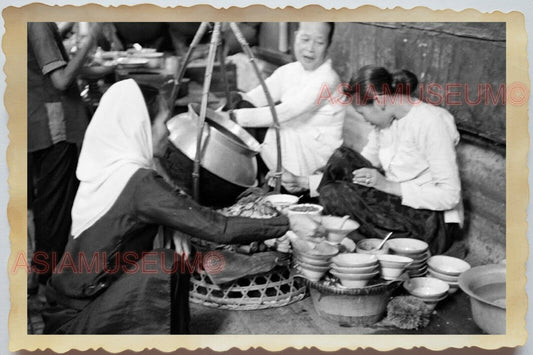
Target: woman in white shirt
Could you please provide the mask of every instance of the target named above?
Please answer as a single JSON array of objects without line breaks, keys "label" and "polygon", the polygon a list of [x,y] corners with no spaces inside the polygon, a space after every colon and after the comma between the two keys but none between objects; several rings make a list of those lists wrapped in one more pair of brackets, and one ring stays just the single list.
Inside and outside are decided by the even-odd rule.
[{"label": "woman in white shirt", "polygon": [[425,103],[408,95],[414,89],[405,76],[405,71],[392,74],[382,67],[367,66],[360,69],[350,86],[350,93],[355,109],[375,128],[370,132],[368,142],[360,154],[345,147],[337,150],[330,159],[319,187],[320,199],[327,213],[342,215],[349,214],[361,223],[360,232],[366,236],[379,237],[392,230],[396,236],[411,237],[424,240],[430,244],[430,250],[434,255],[446,252],[457,237],[463,218],[461,198],[461,187],[455,149],[459,139],[453,116],[445,109]]},{"label": "woman in white shirt", "polygon": [[[295,176],[308,176],[324,166],[334,150],[342,144],[342,133],[345,111],[345,106],[337,103],[332,97],[335,93],[340,80],[337,74],[331,67],[331,60],[327,58],[327,50],[330,44],[334,29],[334,22],[301,22],[295,38],[295,54],[297,61],[278,68],[265,82],[276,105],[275,109],[280,123],[280,132],[283,170]],[[234,111],[237,123],[244,127],[269,127],[262,146],[261,156],[269,170],[275,172],[277,163],[277,148],[272,116],[263,90],[260,86],[243,95],[242,99],[251,103],[256,107],[238,109]]]}]

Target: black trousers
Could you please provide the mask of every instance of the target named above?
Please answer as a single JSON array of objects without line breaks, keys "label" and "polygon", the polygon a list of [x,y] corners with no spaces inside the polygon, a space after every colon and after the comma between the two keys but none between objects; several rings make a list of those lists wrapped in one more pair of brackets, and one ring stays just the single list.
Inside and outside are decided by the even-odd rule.
[{"label": "black trousers", "polygon": [[[60,260],[70,234],[71,222],[71,210],[79,183],[75,176],[78,158],[78,148],[74,143],[60,142],[48,148],[34,152],[28,153],[28,208],[32,208],[34,216],[36,247],[34,257],[40,260],[39,265],[35,265],[39,274],[39,282],[44,284],[50,276],[52,260]],[[44,262],[49,263],[48,267],[43,266]]]}]

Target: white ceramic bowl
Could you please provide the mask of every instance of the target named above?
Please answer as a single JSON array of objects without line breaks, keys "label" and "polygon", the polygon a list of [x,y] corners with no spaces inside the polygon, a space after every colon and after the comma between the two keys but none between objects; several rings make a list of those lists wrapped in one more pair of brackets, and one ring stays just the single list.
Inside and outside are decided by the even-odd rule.
[{"label": "white ceramic bowl", "polygon": [[305,256],[307,255],[301,254],[294,254],[295,258],[297,262],[301,262],[316,266],[330,266],[329,257],[325,258],[319,258],[321,259]]},{"label": "white ceramic bowl", "polygon": [[333,275],[340,279],[341,281],[345,279],[346,280],[368,280],[372,279],[379,274],[379,271],[374,271],[369,273],[359,274],[355,274],[339,273],[332,269],[332,270],[328,271]]},{"label": "white ceramic bowl", "polygon": [[464,272],[471,268],[470,264],[463,260],[458,258],[442,255],[436,255],[428,258],[428,265],[434,270],[440,273],[445,274],[452,276],[460,276]]},{"label": "white ceramic bowl", "polygon": [[426,242],[417,239],[407,238],[397,238],[388,240],[389,249],[396,254],[405,255],[412,255],[421,254],[427,251],[429,246]]},{"label": "white ceramic bowl", "polygon": [[323,272],[325,273],[326,272],[330,269],[329,265],[323,266],[319,266],[306,263],[302,262],[299,262],[298,265],[302,268],[307,269],[312,271]]},{"label": "white ceramic bowl", "polygon": [[284,210],[290,206],[297,204],[299,197],[293,195],[287,194],[273,194],[267,196],[262,199],[266,202],[269,202],[275,208],[280,212],[284,212]]},{"label": "white ceramic bowl", "polygon": [[370,280],[369,279],[361,280],[354,280],[344,279],[340,279],[341,285],[347,288],[361,288],[365,286],[369,283]]},{"label": "white ceramic bowl", "polygon": [[348,253],[343,253],[345,254],[340,254],[333,257],[331,261],[338,266],[345,267],[362,267],[369,266],[377,264],[378,260],[376,256],[370,254]]},{"label": "white ceramic bowl", "polygon": [[368,266],[360,267],[347,267],[339,266],[335,264],[331,264],[331,269],[335,271],[335,272],[349,274],[360,274],[371,273],[377,270],[378,266],[377,264]]},{"label": "white ceramic bowl", "polygon": [[388,280],[392,280],[396,279],[400,277],[404,271],[404,268],[386,267],[382,267],[381,270],[381,275],[383,279]]},{"label": "white ceramic bowl", "polygon": [[413,259],[409,257],[399,255],[385,254],[383,255],[377,255],[378,260],[382,267],[393,268],[401,268],[403,269],[413,262]]},{"label": "white ceramic bowl", "polygon": [[379,255],[383,255],[388,253],[389,251],[388,241],[383,245],[381,249],[377,250],[376,249],[382,242],[384,240],[377,238],[366,238],[368,239],[363,239],[358,242],[356,246],[356,252],[361,253]]},{"label": "white ceramic bowl", "polygon": [[429,275],[435,278],[442,280],[446,282],[453,282],[457,283],[458,281],[459,276],[452,276],[435,271],[432,267],[428,267],[428,271]]},{"label": "white ceramic bowl", "polygon": [[326,272],[327,271],[317,271],[302,267],[299,268],[299,273],[306,278],[311,281],[319,281]]},{"label": "white ceramic bowl", "polygon": [[320,205],[316,204],[296,204],[298,205],[294,205],[287,207],[287,213],[289,216],[297,214],[315,215],[319,215],[322,213],[323,209],[324,208]]},{"label": "white ceramic bowl", "polygon": [[322,216],[321,223],[328,233],[327,238],[330,242],[339,243],[350,233],[358,228],[359,228],[359,223],[351,219],[344,220],[342,217],[332,216]]},{"label": "white ceramic bowl", "polygon": [[445,282],[434,278],[422,277],[415,277],[417,278],[412,278],[404,282],[403,287],[412,295],[424,299],[438,299],[448,293],[449,289],[449,285]]}]

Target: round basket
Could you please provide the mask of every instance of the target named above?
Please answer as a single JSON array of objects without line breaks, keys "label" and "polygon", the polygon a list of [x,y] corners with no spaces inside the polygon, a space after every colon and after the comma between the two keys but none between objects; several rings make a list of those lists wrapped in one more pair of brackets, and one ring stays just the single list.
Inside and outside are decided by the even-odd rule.
[{"label": "round basket", "polygon": [[386,311],[386,306],[393,292],[404,280],[386,281],[380,280],[371,285],[365,287],[352,289],[342,289],[319,282],[314,282],[306,280],[306,284],[310,287],[310,294],[315,309],[318,314],[329,321],[347,327],[358,327],[370,326],[382,319]]},{"label": "round basket", "polygon": [[304,298],[306,294],[306,286],[298,279],[293,277],[288,266],[279,266],[268,272],[244,277],[224,285],[217,285],[212,283],[209,277],[205,272],[193,273],[190,284],[191,286],[189,298],[191,302],[215,308],[233,310],[254,310],[278,307],[284,306],[300,300]]}]

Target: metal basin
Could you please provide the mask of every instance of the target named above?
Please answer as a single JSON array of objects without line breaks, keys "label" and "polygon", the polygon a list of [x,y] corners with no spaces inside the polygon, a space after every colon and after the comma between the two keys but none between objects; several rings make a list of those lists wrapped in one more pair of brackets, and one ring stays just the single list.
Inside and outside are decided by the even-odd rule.
[{"label": "metal basin", "polygon": [[[215,111],[208,109],[202,139],[202,147],[200,176],[199,183],[200,190],[199,200],[200,204],[217,208],[228,206],[234,203],[239,194],[249,187],[254,186],[256,182],[257,168],[256,155],[259,151],[260,145],[255,139],[233,121],[226,119]],[[198,115],[199,105],[189,105],[189,111],[178,115],[172,118],[166,123],[170,132],[169,137],[170,144],[161,163],[171,179],[186,192],[192,195],[193,191],[193,181],[192,177],[193,165],[196,153]]]},{"label": "metal basin", "polygon": [[459,278],[459,286],[470,298],[473,317],[476,324],[484,331],[490,334],[506,334],[506,269],[504,264],[490,264],[488,265],[478,266],[464,272]]}]

